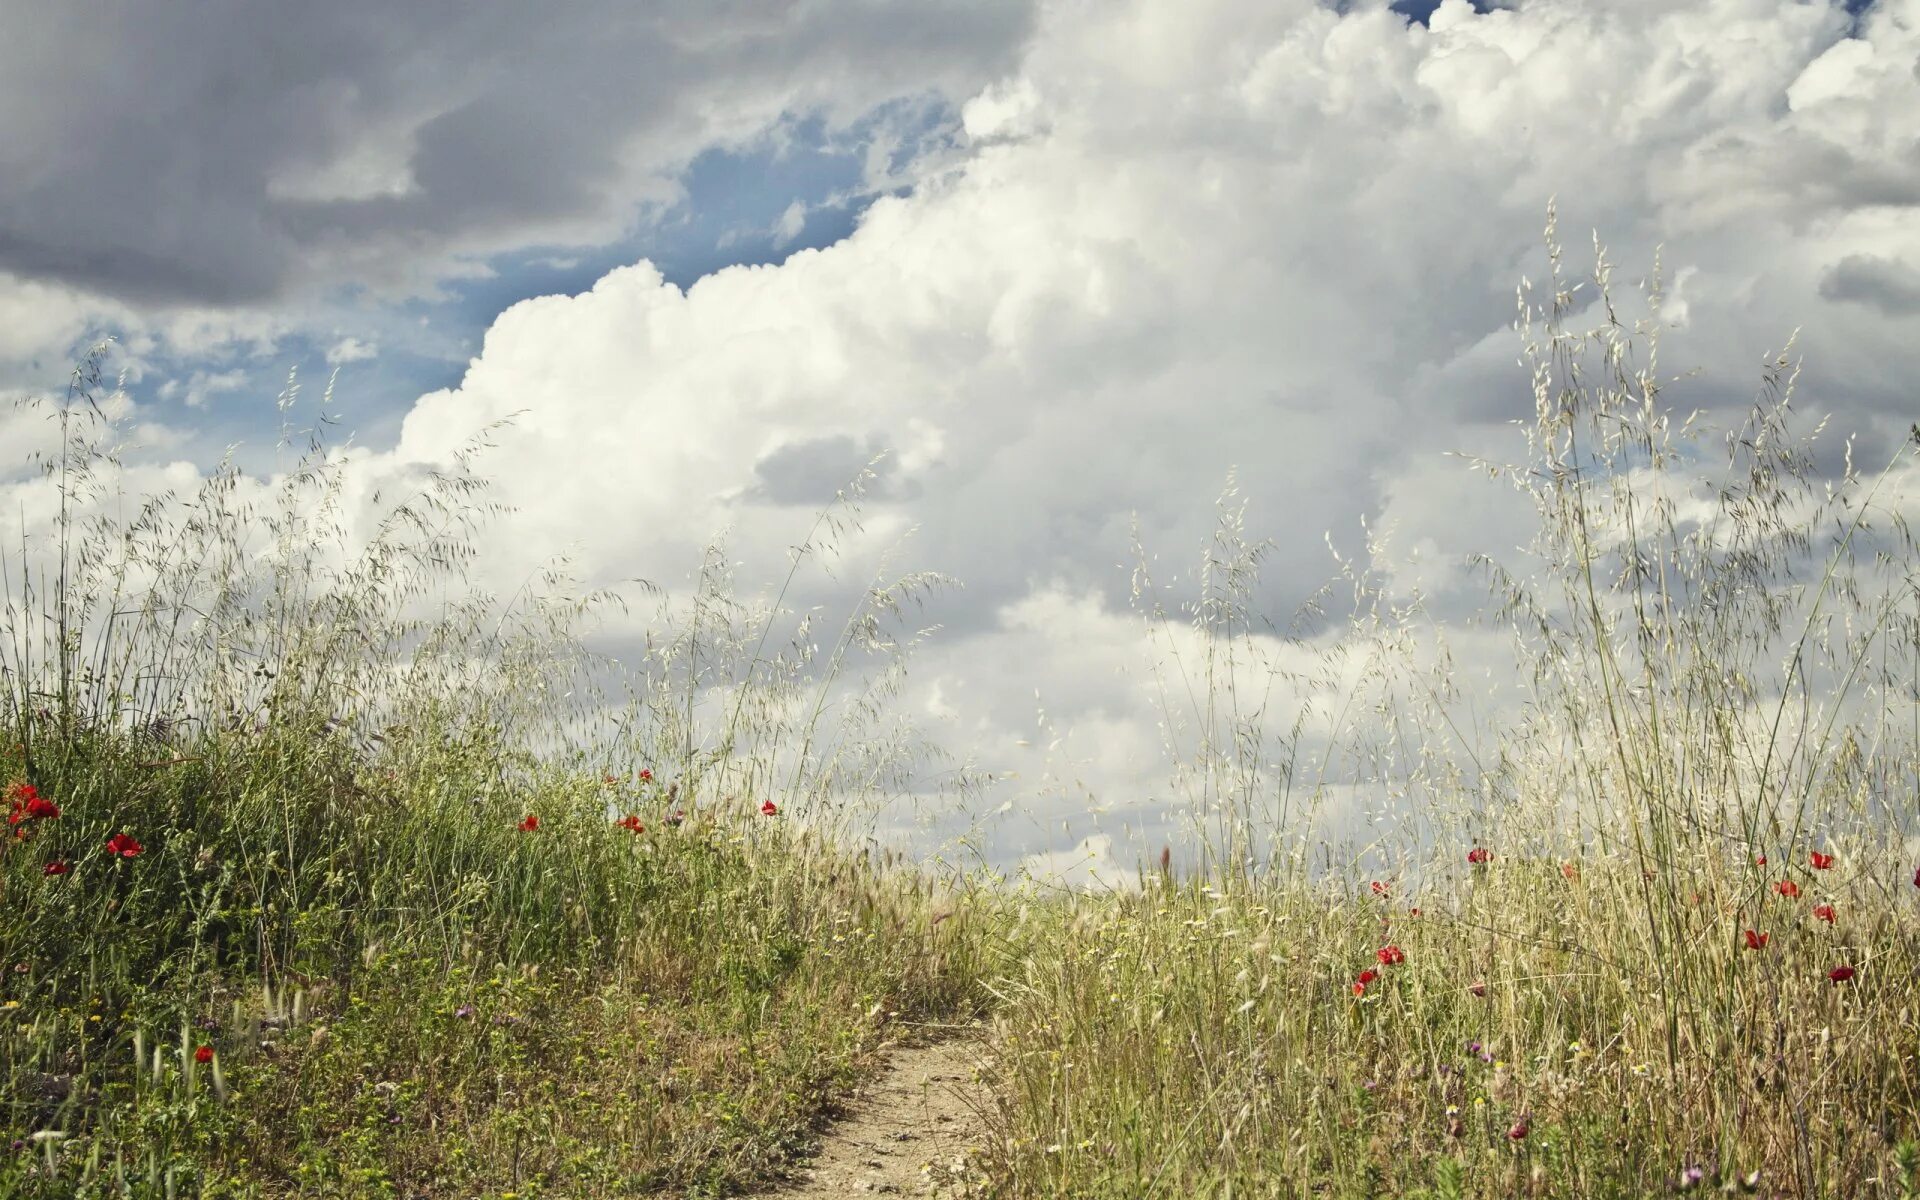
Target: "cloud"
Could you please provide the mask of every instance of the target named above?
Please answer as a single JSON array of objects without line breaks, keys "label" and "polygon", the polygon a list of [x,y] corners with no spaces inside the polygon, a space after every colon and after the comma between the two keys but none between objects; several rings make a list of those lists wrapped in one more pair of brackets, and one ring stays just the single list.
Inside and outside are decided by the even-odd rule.
[{"label": "cloud", "polygon": [[1920,268],[1902,262],[1865,254],[1847,255],[1827,271],[1821,279],[1820,294],[1825,299],[1869,305],[1892,319],[1920,314]]},{"label": "cloud", "polygon": [[160,388],[159,393],[164,400],[178,398],[190,409],[204,409],[214,395],[238,391],[249,381],[246,371],[236,369],[218,372],[196,371],[184,382],[171,380]]},{"label": "cloud", "polygon": [[1019,862],[1019,874],[1058,886],[1102,891],[1111,890],[1130,891],[1138,889],[1139,881],[1137,863],[1133,866],[1123,866],[1115,859],[1113,839],[1106,835],[1092,835],[1067,850],[1042,852],[1026,856]]},{"label": "cloud", "polygon": [[374,359],[378,354],[378,347],[357,337],[350,336],[340,339],[328,348],[325,355],[326,362],[331,365],[342,365]]},{"label": "cloud", "polygon": [[[1129,830],[1161,838],[1175,823],[1157,698],[1132,671],[1152,643],[1131,597],[1131,541],[1137,534],[1160,581],[1187,592],[1224,516],[1212,504],[1231,472],[1247,538],[1273,540],[1257,602],[1282,625],[1333,569],[1325,542],[1363,556],[1361,517],[1389,536],[1389,585],[1428,593],[1450,621],[1470,610],[1469,551],[1509,549],[1526,531],[1505,485],[1474,478],[1449,450],[1513,457],[1533,402],[1513,323],[1517,280],[1546,274],[1539,226],[1556,193],[1569,278],[1591,263],[1590,230],[1609,241],[1622,322],[1647,312],[1633,289],[1662,243],[1670,328],[1658,363],[1670,401],[1733,418],[1751,401],[1761,357],[1799,327],[1805,395],[1870,436],[1904,432],[1920,345],[1888,263],[1917,261],[1920,122],[1920,0],[1884,0],[1854,28],[1840,5],[1733,0],[1567,0],[1486,11],[1447,0],[1421,28],[1376,2],[1342,12],[1305,0],[1049,0],[1014,58],[1000,12],[940,77],[969,84],[960,146],[941,148],[907,193],[876,200],[844,242],[675,287],[648,261],[614,269],[578,295],[533,298],[502,312],[458,385],[420,397],[390,450],[355,452],[364,491],[446,461],[485,423],[513,417],[483,464],[516,511],[488,542],[488,577],[510,589],[543,559],[567,552],[592,584],[643,576],[678,586],[720,529],[744,591],[776,584],[819,507],[879,448],[892,451],[842,543],[837,576],[800,580],[791,604],[838,604],[884,560],[947,571],[966,583],[928,608],[946,628],[911,674],[907,701],[1001,785],[1021,834],[1000,855],[1114,853]],[[821,93],[800,81],[893,37],[908,50],[887,81],[934,60],[932,25],[868,30],[844,46],[811,17],[797,18],[801,50],[756,40],[744,5],[710,26],[673,26],[674,45],[691,60],[724,53],[760,84],[724,104],[682,143],[665,118],[630,136],[657,149],[583,163],[558,110],[477,95],[415,124],[407,180],[366,163],[322,179],[350,200],[311,200],[298,236],[352,270],[444,202],[450,233],[426,238],[436,254],[492,236],[595,236],[608,210],[576,198],[689,146]],[[589,86],[567,117],[605,123],[605,98]],[[1281,726],[1300,697],[1280,690],[1269,711]],[[341,128],[378,125],[356,97]],[[523,155],[530,174],[489,161]]]},{"label": "cloud", "polygon": [[0,58],[0,270],[130,302],[251,307],[334,284],[420,290],[457,268],[458,261],[531,244],[602,244],[630,229],[646,206],[674,200],[676,174],[702,149],[754,136],[787,114],[819,113],[840,126],[902,94],[965,95],[1005,66],[1030,17],[1025,0],[897,5],[866,0],[775,7],[746,0],[636,8],[599,0],[566,0],[538,7],[436,0],[398,7],[364,0],[272,13],[235,0],[183,7],[116,1],[84,8],[24,9],[13,16]]},{"label": "cloud", "polygon": [[806,213],[806,206],[801,200],[795,200],[784,210],[772,229],[775,248],[783,247],[793,241],[804,229]]}]

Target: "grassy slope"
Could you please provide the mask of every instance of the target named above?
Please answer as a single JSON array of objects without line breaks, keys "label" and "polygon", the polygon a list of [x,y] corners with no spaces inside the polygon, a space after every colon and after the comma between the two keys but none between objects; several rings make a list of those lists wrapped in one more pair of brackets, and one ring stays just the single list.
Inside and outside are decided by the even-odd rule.
[{"label": "grassy slope", "polygon": [[[266,1195],[614,1195],[663,1189],[721,1196],[782,1169],[896,1020],[964,1013],[976,999],[959,920],[935,923],[930,890],[790,837],[778,816],[703,811],[674,827],[657,786],[554,781],[511,795],[462,775],[455,755],[392,777],[311,731],[270,729],[157,747],[114,738],[36,736],[31,771],[19,751],[0,755],[0,779],[31,780],[60,816],[23,821],[0,870],[11,920],[0,927],[7,1140],[57,1128],[68,1140],[29,1142],[0,1161],[0,1195],[159,1194]],[[135,858],[108,855],[106,841],[125,831],[143,847]],[[609,812],[640,815],[643,833],[613,824]]]},{"label": "grassy slope", "polygon": [[[1700,1186],[1771,1195],[1913,1196],[1920,1122],[1920,1024],[1910,990],[1920,964],[1920,899],[1909,865],[1898,879],[1843,853],[1823,872],[1797,861],[1753,871],[1702,863],[1684,945],[1654,952],[1645,944],[1639,872],[1590,857],[1560,868],[1493,857],[1409,896],[1283,884],[1202,887],[1157,881],[1141,895],[1049,905],[1030,914],[1018,965],[1001,984],[1003,1173],[1025,1196],[1648,1196],[1679,1187],[1696,1167]],[[1762,951],[1743,948],[1749,922],[1770,934]],[[1789,900],[1769,888],[1779,878],[1799,881],[1803,893]],[[1844,984],[1828,978],[1843,963],[1859,972]],[[1825,902],[1836,912],[1832,924],[1813,914]]]}]

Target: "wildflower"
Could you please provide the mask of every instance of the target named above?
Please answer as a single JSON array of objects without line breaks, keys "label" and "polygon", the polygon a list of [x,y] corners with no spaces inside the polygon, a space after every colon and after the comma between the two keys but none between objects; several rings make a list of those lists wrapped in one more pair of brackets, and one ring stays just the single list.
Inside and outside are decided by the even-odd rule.
[{"label": "wildflower", "polygon": [[625,829],[634,834],[644,833],[645,828],[636,814],[630,814],[621,820],[615,823],[617,827]]},{"label": "wildflower", "polygon": [[1800,895],[1801,890],[1797,883],[1790,879],[1777,881],[1773,889],[1782,897],[1791,899],[1796,898]]},{"label": "wildflower", "polygon": [[1853,979],[1856,974],[1856,969],[1850,965],[1842,964],[1829,971],[1828,978],[1835,984],[1845,983]]},{"label": "wildflower", "polygon": [[1476,997],[1485,997],[1487,990],[1486,982],[1478,980],[1469,985],[1468,991]]},{"label": "wildflower", "polygon": [[456,1019],[463,1020],[470,1020],[474,1018],[475,1014],[475,1008],[470,1004],[464,1004],[455,1009],[453,1015]]},{"label": "wildflower", "polygon": [[642,768],[639,773],[638,777],[641,782],[651,782],[653,778],[650,768]]},{"label": "wildflower", "polygon": [[1370,884],[1371,891],[1374,896],[1384,898],[1390,894],[1390,885],[1379,881],[1375,881]]},{"label": "wildflower", "polygon": [[1810,854],[1810,864],[1814,870],[1825,870],[1830,868],[1834,865],[1835,859],[1833,855],[1813,850]]},{"label": "wildflower", "polygon": [[1752,929],[1745,929],[1744,935],[1745,948],[1749,950],[1763,950],[1767,945],[1769,938],[1769,934],[1765,932],[1757,932]]},{"label": "wildflower", "polygon": [[1356,997],[1361,997],[1365,995],[1367,986],[1365,982],[1356,981],[1351,986],[1352,994]]},{"label": "wildflower", "polygon": [[1570,881],[1577,881],[1579,877],[1579,871],[1577,866],[1571,861],[1562,862],[1560,869],[1563,877]]},{"label": "wildflower", "polygon": [[128,833],[122,832],[113,836],[105,845],[109,855],[130,859],[140,854],[145,848]]},{"label": "wildflower", "polygon": [[671,826],[677,827],[684,822],[686,815],[683,809],[676,809],[668,815],[666,819],[667,823]]},{"label": "wildflower", "polygon": [[1397,945],[1389,945],[1380,948],[1376,953],[1377,960],[1383,965],[1398,965],[1405,961],[1405,954]]},{"label": "wildflower", "polygon": [[1467,853],[1467,861],[1474,865],[1482,865],[1490,861],[1491,855],[1489,850],[1484,847],[1476,846]]},{"label": "wildflower", "polygon": [[1913,883],[1916,888],[1920,888],[1920,868],[1917,868],[1914,876]]},{"label": "wildflower", "polygon": [[536,814],[528,813],[517,827],[523,832],[535,832],[539,827],[540,821]]},{"label": "wildflower", "polygon": [[1696,1165],[1687,1167],[1679,1175],[1679,1185],[1682,1190],[1689,1190],[1702,1181],[1706,1174],[1702,1167]]},{"label": "wildflower", "polygon": [[194,1051],[195,1062],[203,1065],[211,1062],[215,1055],[214,1049],[209,1045],[202,1044]]},{"label": "wildflower", "polygon": [[1768,859],[1764,852],[1755,856],[1755,865],[1763,867],[1768,864]]},{"label": "wildflower", "polygon": [[761,814],[765,816],[773,816],[777,814],[778,808],[774,801],[766,799],[760,807]]},{"label": "wildflower", "polygon": [[18,825],[27,819],[55,819],[61,814],[58,806],[41,796],[33,784],[17,783],[8,788],[7,795],[10,805],[8,821],[10,825]]},{"label": "wildflower", "polygon": [[1409,916],[1416,917],[1421,916],[1421,909],[1417,906],[1409,908]]},{"label": "wildflower", "polygon": [[66,860],[54,860],[46,863],[43,868],[43,875],[49,877],[61,876],[69,873],[70,867]]},{"label": "wildflower", "polygon": [[603,784],[607,786],[613,786],[618,783],[617,777],[610,773],[603,774]]},{"label": "wildflower", "polygon": [[1836,918],[1835,910],[1832,904],[1823,903],[1814,907],[1812,911],[1815,917],[1830,924],[1834,923]]},{"label": "wildflower", "polygon": [[1378,978],[1378,973],[1374,970],[1369,968],[1362,971],[1357,977],[1357,983],[1363,986],[1372,982]]},{"label": "wildflower", "polygon": [[1507,1132],[1507,1137],[1516,1142],[1526,1139],[1530,1132],[1530,1128],[1527,1118],[1523,1117],[1514,1122]]}]

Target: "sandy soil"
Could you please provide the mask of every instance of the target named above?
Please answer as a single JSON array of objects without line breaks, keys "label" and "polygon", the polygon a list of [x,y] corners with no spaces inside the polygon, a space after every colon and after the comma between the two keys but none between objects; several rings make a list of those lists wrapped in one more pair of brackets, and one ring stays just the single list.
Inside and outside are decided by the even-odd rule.
[{"label": "sandy soil", "polygon": [[841,1118],[822,1133],[821,1152],[803,1168],[798,1181],[762,1194],[769,1198],[817,1198],[880,1195],[961,1197],[978,1194],[984,1180],[978,1165],[986,1131],[982,1116],[989,1098],[975,1068],[984,1063],[984,1045],[980,1030],[953,1031],[932,1045],[892,1048],[884,1071],[851,1097]]}]

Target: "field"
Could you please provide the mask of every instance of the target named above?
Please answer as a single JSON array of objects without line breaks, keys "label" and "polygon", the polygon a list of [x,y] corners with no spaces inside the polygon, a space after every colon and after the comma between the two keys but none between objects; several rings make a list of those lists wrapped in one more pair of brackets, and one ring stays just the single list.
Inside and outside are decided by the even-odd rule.
[{"label": "field", "polygon": [[[341,543],[339,473],[317,441],[271,491],[219,471],[195,495],[145,505],[114,497],[94,359],[49,411],[63,448],[42,466],[55,513],[45,545],[7,551],[0,772],[10,810],[0,930],[0,1194],[11,1196],[729,1196],[791,1180],[850,1088],[884,1068],[887,1045],[975,1026],[990,1046],[978,1172],[952,1189],[1007,1196],[1643,1196],[1678,1191],[1836,1197],[1920,1195],[1920,852],[1920,611],[1903,513],[1913,445],[1875,472],[1819,472],[1786,352],[1770,360],[1747,421],[1710,446],[1671,414],[1622,325],[1573,334],[1557,248],[1546,301],[1520,307],[1537,406],[1527,463],[1479,465],[1539,518],[1525,555],[1479,563],[1521,698],[1496,726],[1466,726],[1472,687],[1427,608],[1351,565],[1306,633],[1279,635],[1254,610],[1260,552],[1228,510],[1182,624],[1141,577],[1149,627],[1182,630],[1164,667],[1192,684],[1167,715],[1189,740],[1170,768],[1195,833],[1176,855],[1147,847],[1133,885],[1073,892],[969,862],[911,862],[864,839],[872,814],[923,750],[885,716],[907,640],[885,631],[933,580],[909,575],[865,594],[824,657],[779,607],[736,602],[715,556],[697,602],[670,615],[645,663],[617,669],[587,648],[596,597],[552,588],[508,604],[464,586],[488,505],[471,464],[429,480],[362,545]],[[1359,796],[1363,819],[1326,823],[1335,796]]]}]

